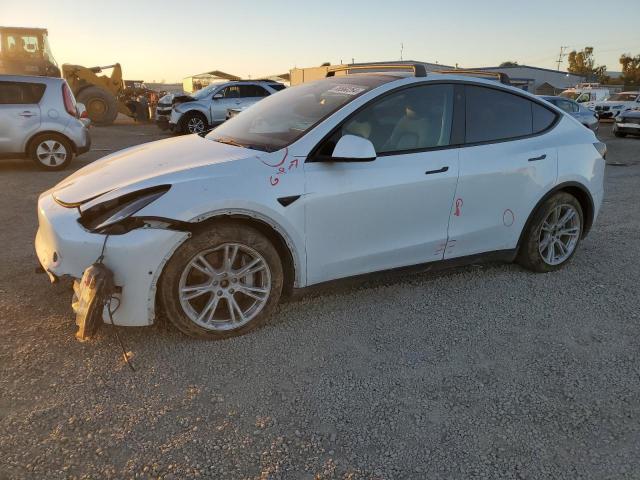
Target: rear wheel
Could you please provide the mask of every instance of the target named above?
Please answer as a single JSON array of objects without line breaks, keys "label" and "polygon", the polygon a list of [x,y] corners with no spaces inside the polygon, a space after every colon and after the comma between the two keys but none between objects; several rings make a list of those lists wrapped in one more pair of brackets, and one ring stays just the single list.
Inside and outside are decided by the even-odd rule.
[{"label": "rear wheel", "polygon": [[92,122],[98,125],[108,125],[114,122],[118,114],[117,101],[115,97],[109,92],[97,86],[91,86],[82,90],[77,97],[78,101],[85,105],[88,115]]},{"label": "rear wheel", "polygon": [[159,283],[159,301],[168,319],[180,330],[188,335],[212,339],[218,339],[245,334],[263,324],[270,316],[276,307],[282,292],[283,272],[281,261],[275,248],[261,232],[245,225],[233,223],[217,224],[210,230],[197,233],[177,250],[166,266]]},{"label": "rear wheel", "polygon": [[197,134],[205,132],[209,127],[208,122],[205,116],[198,112],[187,112],[183,117],[181,123],[182,129],[181,127],[182,132],[192,134]]},{"label": "rear wheel", "polygon": [[64,137],[51,133],[53,134],[43,134],[36,137],[30,142],[28,154],[33,161],[37,164],[40,169],[53,171],[61,170],[67,167],[73,158],[73,150],[69,141]]},{"label": "rear wheel", "polygon": [[518,257],[519,262],[528,269],[538,272],[548,272],[559,269],[572,258],[580,242],[583,230],[584,220],[582,208],[576,198],[565,192],[559,192],[544,202],[535,213],[525,233]]}]

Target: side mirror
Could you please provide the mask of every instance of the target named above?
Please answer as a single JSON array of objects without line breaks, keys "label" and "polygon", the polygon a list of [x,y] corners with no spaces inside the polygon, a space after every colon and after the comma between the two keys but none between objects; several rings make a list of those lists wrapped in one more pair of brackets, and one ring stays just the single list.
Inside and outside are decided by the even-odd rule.
[{"label": "side mirror", "polygon": [[216,93],[212,98],[215,100],[224,98],[223,94],[221,93]]},{"label": "side mirror", "polygon": [[373,161],[376,157],[376,152],[374,146],[370,140],[354,135],[345,135],[340,138],[335,147],[331,159],[333,161],[354,162],[365,161]]}]

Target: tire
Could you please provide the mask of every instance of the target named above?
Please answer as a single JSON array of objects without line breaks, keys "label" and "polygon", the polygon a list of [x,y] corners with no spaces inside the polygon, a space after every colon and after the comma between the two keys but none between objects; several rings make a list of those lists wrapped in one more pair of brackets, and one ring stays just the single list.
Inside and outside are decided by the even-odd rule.
[{"label": "tire", "polygon": [[62,170],[66,168],[72,160],[74,153],[71,142],[63,136],[52,133],[45,133],[35,137],[30,141],[28,151],[29,156],[41,170],[55,171]]},{"label": "tire", "polygon": [[[283,267],[276,249],[266,236],[254,228],[236,222],[216,223],[207,230],[200,231],[178,248],[167,264],[159,280],[158,303],[167,319],[182,332],[190,336],[209,339],[221,339],[245,334],[263,325],[276,308],[283,290]],[[225,267],[224,256],[231,259],[231,268]],[[242,269],[257,270],[242,277]],[[211,274],[211,266],[216,274]],[[238,307],[233,309],[232,303]]]},{"label": "tire", "polygon": [[[584,215],[580,204],[575,197],[565,192],[559,192],[547,199],[535,212],[525,231],[517,260],[524,267],[535,272],[545,273],[557,270],[569,262],[577,250],[581,239],[584,226]],[[561,226],[557,226],[564,217],[571,209],[575,214]],[[557,248],[558,258],[553,257]],[[570,230],[571,234],[561,234]],[[554,226],[554,218],[558,219]]]},{"label": "tire", "polygon": [[209,129],[209,125],[207,120],[205,116],[199,112],[194,111],[185,113],[180,121],[180,129],[182,133],[191,134],[197,134],[205,132]]},{"label": "tire", "polygon": [[623,138],[627,136],[627,135],[628,134],[624,133],[618,131],[615,131],[614,134],[616,137]]},{"label": "tire", "polygon": [[78,101],[85,104],[88,116],[95,125],[111,125],[115,120],[118,113],[117,101],[113,94],[97,86],[91,86],[80,91],[77,97]]}]

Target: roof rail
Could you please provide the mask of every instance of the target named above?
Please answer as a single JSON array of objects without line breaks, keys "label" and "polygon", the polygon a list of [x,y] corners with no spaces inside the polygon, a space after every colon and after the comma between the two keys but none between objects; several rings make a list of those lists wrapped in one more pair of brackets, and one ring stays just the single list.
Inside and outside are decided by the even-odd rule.
[{"label": "roof rail", "polygon": [[455,69],[453,70],[439,70],[435,73],[448,74],[464,75],[475,76],[481,78],[485,78],[497,80],[501,83],[507,85],[511,85],[509,76],[501,72],[491,72],[480,70],[473,70]]},{"label": "roof rail", "polygon": [[367,70],[373,73],[377,72],[379,70],[399,70],[401,71],[410,69],[413,70],[415,77],[427,77],[427,72],[424,64],[418,63],[395,63],[393,64],[361,64],[355,65],[351,64],[342,65],[335,67],[330,67],[326,74],[326,77],[334,77],[336,72],[347,72],[353,70]]}]

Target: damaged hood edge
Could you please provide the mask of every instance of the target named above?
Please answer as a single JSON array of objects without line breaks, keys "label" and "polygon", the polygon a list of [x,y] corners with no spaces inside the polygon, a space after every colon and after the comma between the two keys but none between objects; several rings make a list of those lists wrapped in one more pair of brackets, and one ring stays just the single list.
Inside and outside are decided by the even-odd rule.
[{"label": "damaged hood edge", "polygon": [[194,135],[189,135],[140,145],[122,150],[96,161],[79,170],[59,183],[43,195],[51,193],[56,202],[65,207],[74,208],[107,200],[126,193],[156,185],[170,184],[190,178],[212,175],[211,168],[223,164],[256,156],[258,152],[248,149],[222,144]]}]

